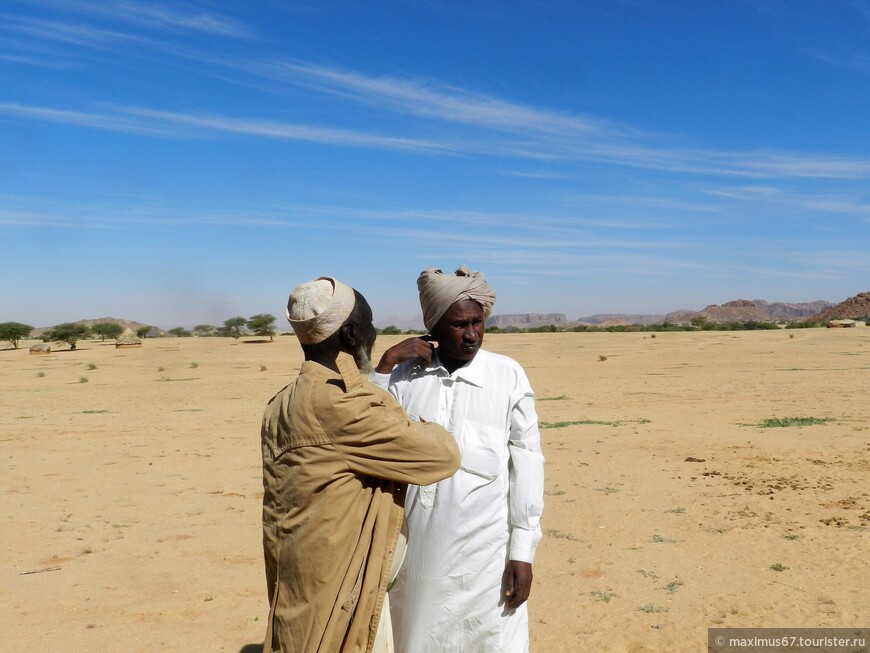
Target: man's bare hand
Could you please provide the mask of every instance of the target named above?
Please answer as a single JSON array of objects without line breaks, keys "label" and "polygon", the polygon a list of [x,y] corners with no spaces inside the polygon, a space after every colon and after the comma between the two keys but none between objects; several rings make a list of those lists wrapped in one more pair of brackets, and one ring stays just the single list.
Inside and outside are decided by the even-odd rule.
[{"label": "man's bare hand", "polygon": [[431,363],[434,347],[427,337],[415,337],[404,340],[385,351],[380,360],[376,368],[376,372],[384,374],[390,373],[395,366],[408,360],[419,359],[426,365]]},{"label": "man's bare hand", "polygon": [[515,609],[527,601],[530,593],[533,576],[532,567],[531,563],[512,560],[507,563],[503,576],[502,587],[503,592],[504,604],[507,608],[511,610]]}]

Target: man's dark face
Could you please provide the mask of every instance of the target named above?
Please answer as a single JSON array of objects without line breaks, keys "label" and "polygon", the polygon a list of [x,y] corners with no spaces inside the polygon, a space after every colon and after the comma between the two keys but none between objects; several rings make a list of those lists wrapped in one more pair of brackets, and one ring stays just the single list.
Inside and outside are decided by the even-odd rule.
[{"label": "man's dark face", "polygon": [[477,302],[470,300],[461,300],[451,305],[432,330],[432,335],[438,342],[438,355],[441,361],[450,372],[472,360],[479,350],[483,340],[485,321],[482,307]]}]

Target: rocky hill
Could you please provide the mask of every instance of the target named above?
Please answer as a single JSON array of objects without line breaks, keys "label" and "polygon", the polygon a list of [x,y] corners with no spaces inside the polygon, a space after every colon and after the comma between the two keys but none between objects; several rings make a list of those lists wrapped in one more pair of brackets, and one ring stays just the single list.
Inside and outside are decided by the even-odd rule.
[{"label": "rocky hill", "polygon": [[768,302],[764,300],[747,300],[739,299],[720,305],[709,305],[700,311],[681,310],[670,313],[664,317],[664,321],[677,324],[689,323],[695,317],[700,316],[711,322],[738,322],[759,321],[763,322],[807,319],[828,307],[833,306],[830,302],[820,300],[806,303],[798,303]]},{"label": "rocky hill", "polygon": [[767,302],[763,300],[756,299],[752,301],[757,307],[765,312],[772,318],[776,320],[797,320],[806,319],[815,315],[832,307],[832,303],[827,301],[819,300],[813,302],[799,303]]},{"label": "rocky hill", "polygon": [[863,292],[831,307],[812,317],[813,321],[823,323],[831,320],[842,319],[851,319],[864,318],[870,315],[870,292]]}]

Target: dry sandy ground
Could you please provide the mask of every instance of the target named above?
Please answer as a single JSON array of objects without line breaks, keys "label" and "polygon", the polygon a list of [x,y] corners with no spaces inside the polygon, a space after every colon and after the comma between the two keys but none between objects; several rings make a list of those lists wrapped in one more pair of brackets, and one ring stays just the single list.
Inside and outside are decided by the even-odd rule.
[{"label": "dry sandy ground", "polygon": [[[487,348],[511,355],[524,365],[537,392],[542,423],[576,423],[542,429],[547,465],[547,503],[531,604],[532,638],[534,651],[705,651],[708,626],[869,626],[870,406],[865,386],[870,364],[870,328],[861,329],[718,333],[488,335]],[[262,408],[269,397],[294,376],[302,359],[294,338],[281,336],[273,343],[247,343],[224,339],[151,340],[140,349],[116,350],[110,343],[82,342],[77,351],[29,357],[27,349],[0,351],[0,488],[4,494],[0,540],[0,649],[5,651],[252,652],[263,634],[267,609],[262,578],[259,527],[261,489],[258,432]],[[806,427],[759,428],[761,419],[798,416],[831,420]],[[380,338],[379,351],[398,339]]]}]

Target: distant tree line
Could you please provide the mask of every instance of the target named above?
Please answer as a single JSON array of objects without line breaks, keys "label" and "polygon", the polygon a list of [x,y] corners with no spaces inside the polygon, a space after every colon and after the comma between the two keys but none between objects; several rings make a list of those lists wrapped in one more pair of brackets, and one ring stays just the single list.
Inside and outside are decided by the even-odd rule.
[{"label": "distant tree line", "polygon": [[[702,331],[734,331],[757,330],[772,330],[782,328],[778,323],[766,321],[746,321],[712,322],[702,318],[694,318],[690,324],[679,324],[666,322],[657,324],[635,324],[602,326],[598,325],[579,325],[571,327],[561,327],[553,324],[527,328],[515,327],[487,327],[486,333],[541,333],[564,332],[657,332]],[[790,329],[799,328],[819,328],[821,324],[811,321],[788,322],[784,328]]]},{"label": "distant tree line", "polygon": [[[689,324],[662,323],[601,326],[597,325],[579,325],[568,328],[551,324],[525,328],[517,327],[487,327],[487,333],[534,333],[575,332],[639,332],[768,330],[782,328],[777,323],[764,321],[728,322],[712,322],[701,316],[695,316]],[[258,314],[247,318],[239,316],[225,320],[222,326],[199,324],[189,330],[179,326],[168,330],[168,334],[177,337],[231,337],[235,339],[248,335],[268,337],[272,342],[277,331],[275,326],[276,318],[270,314]],[[102,322],[89,326],[79,323],[62,323],[44,331],[40,337],[45,342],[65,342],[74,350],[78,341],[96,334],[103,342],[106,338],[117,339],[125,329],[117,323]],[[0,323],[0,341],[9,341],[14,349],[18,348],[21,341],[29,338],[35,327],[17,322]],[[426,331],[415,329],[401,329],[393,324],[376,330],[379,335],[423,335]],[[792,321],[785,325],[785,329],[818,328],[823,325],[812,320]],[[137,328],[136,335],[141,338],[147,338],[155,327],[145,325]]]},{"label": "distant tree line", "polygon": [[[269,337],[271,342],[277,332],[275,325],[276,317],[270,314],[256,314],[248,318],[239,316],[226,319],[221,327],[207,324],[199,324],[188,330],[182,327],[176,327],[166,332],[176,337],[231,337],[235,339],[248,335]],[[151,326],[146,328],[150,330]]]}]

